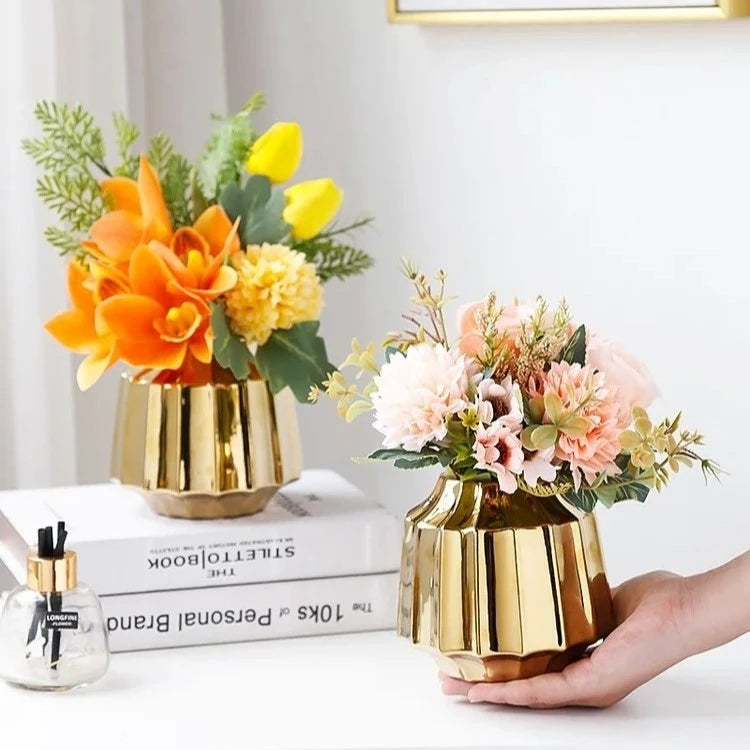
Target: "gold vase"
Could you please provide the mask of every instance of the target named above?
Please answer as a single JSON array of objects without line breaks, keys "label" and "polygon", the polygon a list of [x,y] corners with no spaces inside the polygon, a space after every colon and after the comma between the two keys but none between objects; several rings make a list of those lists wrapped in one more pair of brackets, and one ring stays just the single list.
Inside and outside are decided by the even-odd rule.
[{"label": "gold vase", "polygon": [[262,380],[200,385],[158,384],[139,377],[123,376],[120,387],[113,445],[111,475],[114,480],[140,489],[153,510],[162,515],[189,518],[214,518],[247,515],[262,510],[279,487],[299,477],[301,470],[301,451],[293,394],[287,389],[274,396]]},{"label": "gold vase", "polygon": [[586,648],[608,634],[613,626],[611,595],[604,568],[595,518],[592,514],[581,514],[556,497],[536,498],[519,491],[511,495],[501,492],[496,482],[460,481],[441,477],[429,498],[406,516],[400,582],[398,632],[434,655],[442,672],[468,681],[493,682],[513,680],[559,670],[584,653]]}]

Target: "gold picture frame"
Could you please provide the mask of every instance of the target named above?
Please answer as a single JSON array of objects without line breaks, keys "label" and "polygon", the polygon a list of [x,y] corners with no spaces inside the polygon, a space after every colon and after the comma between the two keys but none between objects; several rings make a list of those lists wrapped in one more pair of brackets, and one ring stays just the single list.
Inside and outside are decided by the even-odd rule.
[{"label": "gold picture frame", "polygon": [[[392,23],[415,24],[462,25],[472,24],[549,23],[622,22],[723,20],[750,16],[750,0],[716,0],[715,4],[698,6],[631,7],[615,8],[588,8],[574,7],[567,9],[539,9],[456,10],[405,11],[400,9],[401,0],[387,0],[388,20]],[[539,0],[541,6],[545,0]]]}]

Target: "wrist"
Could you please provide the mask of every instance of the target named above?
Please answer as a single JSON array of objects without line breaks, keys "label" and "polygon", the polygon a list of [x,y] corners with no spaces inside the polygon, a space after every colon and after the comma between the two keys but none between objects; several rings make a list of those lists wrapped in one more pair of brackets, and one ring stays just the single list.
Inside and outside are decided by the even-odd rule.
[{"label": "wrist", "polygon": [[682,620],[685,644],[688,649],[686,656],[696,654],[717,647],[742,635],[750,630],[750,551],[720,567],[685,579],[685,588],[682,610]]}]

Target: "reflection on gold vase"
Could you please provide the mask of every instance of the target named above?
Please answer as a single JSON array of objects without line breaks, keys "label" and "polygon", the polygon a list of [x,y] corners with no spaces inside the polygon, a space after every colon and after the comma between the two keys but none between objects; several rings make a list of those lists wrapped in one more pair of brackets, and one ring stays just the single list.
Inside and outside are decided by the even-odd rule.
[{"label": "reflection on gold vase", "polygon": [[595,517],[575,510],[555,497],[536,498],[519,491],[510,495],[501,492],[496,482],[462,481],[441,477],[428,499],[408,513],[405,523],[400,589],[398,633],[432,653],[445,673],[468,681],[507,681],[560,670],[613,629],[611,596],[603,565]]},{"label": "reflection on gold vase", "polygon": [[262,510],[279,487],[299,477],[301,470],[301,453],[294,398],[288,389],[274,396],[262,380],[200,385],[160,384],[144,378],[123,376],[121,380],[112,455],[112,479],[140,489],[151,507],[162,515],[191,518],[210,518],[246,515]]}]

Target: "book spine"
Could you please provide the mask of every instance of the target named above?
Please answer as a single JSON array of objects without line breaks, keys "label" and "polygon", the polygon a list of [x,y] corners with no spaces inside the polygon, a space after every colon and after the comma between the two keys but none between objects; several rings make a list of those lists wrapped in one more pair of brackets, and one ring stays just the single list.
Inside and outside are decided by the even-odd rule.
[{"label": "book spine", "polygon": [[183,590],[160,591],[102,597],[102,605],[109,633],[111,651],[116,652],[186,646],[389,629],[395,627],[398,581],[398,573],[352,576]]},{"label": "book spine", "polygon": [[191,588],[358,574],[371,574],[395,569],[399,566],[401,528],[399,522],[382,512],[362,513],[352,518],[304,519],[278,527],[238,532],[228,525],[225,533],[180,538],[111,540],[77,545],[80,577],[100,594],[116,594],[168,589]]}]

